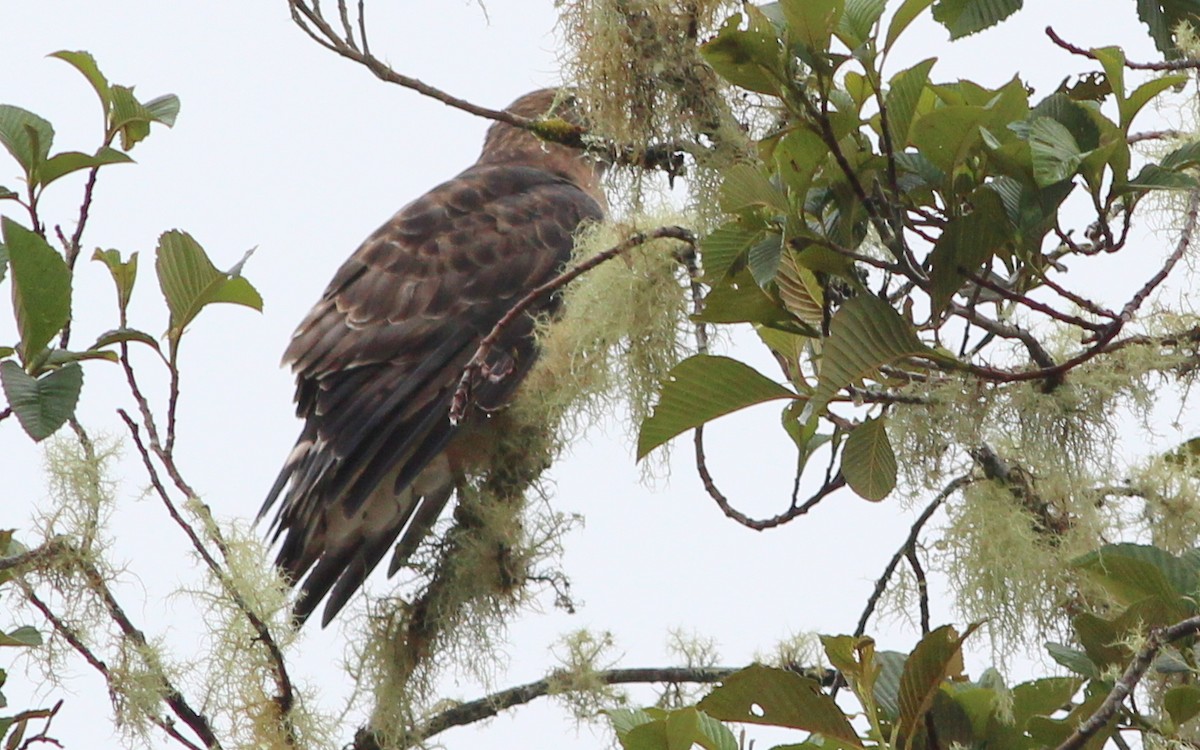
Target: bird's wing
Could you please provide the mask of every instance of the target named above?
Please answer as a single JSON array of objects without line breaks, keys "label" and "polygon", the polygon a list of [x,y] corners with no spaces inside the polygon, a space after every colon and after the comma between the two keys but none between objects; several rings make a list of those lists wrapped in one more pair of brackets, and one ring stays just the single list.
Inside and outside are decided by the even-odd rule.
[{"label": "bird's wing", "polygon": [[[358,587],[415,515],[406,543],[432,523],[454,487],[449,479],[414,489],[413,483],[443,452],[458,429],[447,417],[460,375],[484,335],[521,296],[553,276],[568,257],[580,222],[602,218],[602,208],[583,189],[560,176],[526,166],[474,166],[405,207],[365,241],[338,272],[321,299],[296,332],[284,358],[298,375],[297,412],[306,421],[302,434],[268,496],[259,517],[281,498],[273,524],[274,538],[285,535],[276,563],[296,582],[312,569],[302,585],[296,614],[304,619],[336,583],[325,617],[326,622]],[[479,392],[491,407],[506,402],[534,357],[529,319],[512,328],[496,349],[498,358],[516,359],[512,374],[497,383],[480,383]]]}]

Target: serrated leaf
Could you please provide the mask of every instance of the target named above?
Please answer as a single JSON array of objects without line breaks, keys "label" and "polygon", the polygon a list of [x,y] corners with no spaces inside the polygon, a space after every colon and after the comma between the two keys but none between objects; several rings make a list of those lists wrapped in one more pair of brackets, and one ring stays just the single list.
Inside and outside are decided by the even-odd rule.
[{"label": "serrated leaf", "polygon": [[71,275],[64,260],[40,236],[4,216],[0,221],[4,244],[8,251],[13,281],[13,307],[21,337],[19,349],[23,362],[27,363],[40,353],[69,320],[71,301]]},{"label": "serrated leaf", "polygon": [[156,256],[156,269],[160,286],[170,310],[170,326],[167,336],[176,343],[183,331],[203,308],[210,304],[221,302],[243,305],[261,311],[262,298],[251,284],[240,275],[218,271],[201,246],[187,233],[174,229],[160,236]]},{"label": "serrated leaf", "polygon": [[756,283],[761,287],[765,287],[774,281],[780,264],[783,242],[782,238],[779,234],[769,233],[749,248],[747,255],[747,265]]},{"label": "serrated leaf", "polygon": [[171,127],[175,124],[181,106],[179,98],[172,94],[167,94],[152,99],[142,104],[149,113],[153,121]]},{"label": "serrated leaf", "polygon": [[1169,170],[1153,164],[1147,164],[1126,185],[1120,186],[1122,190],[1193,190],[1200,186],[1196,178],[1188,174]]},{"label": "serrated leaf", "polygon": [[934,0],[905,0],[899,7],[889,23],[884,46],[884,52],[888,51],[903,32],[916,18],[932,4]]},{"label": "serrated leaf", "polygon": [[0,105],[0,145],[4,146],[22,168],[29,182],[35,182],[38,168],[47,158],[54,136],[54,130],[50,123],[36,114],[12,105]]},{"label": "serrated leaf", "polygon": [[783,252],[775,279],[780,299],[786,308],[798,318],[811,326],[817,327],[822,323],[824,293],[820,283],[813,272],[798,263],[793,251]]},{"label": "serrated leaf", "polygon": [[99,69],[94,57],[86,51],[68,51],[64,50],[49,54],[49,57],[60,59],[70,64],[83,74],[99,97],[106,117],[109,109],[111,98],[108,81]]},{"label": "serrated leaf", "polygon": [[1029,135],[1034,177],[1039,187],[1045,187],[1069,178],[1075,174],[1083,159],[1084,153],[1067,127],[1055,119],[1044,117],[1035,117],[1031,125]]},{"label": "serrated leaf", "polygon": [[899,151],[907,145],[909,132],[921,94],[929,80],[929,73],[938,58],[930,58],[898,73],[891,79],[885,99],[888,117],[888,124],[894,148]]},{"label": "serrated leaf", "polygon": [[716,323],[729,323],[748,322],[804,335],[813,336],[819,335],[817,331],[805,325],[777,302],[753,280],[747,270],[738,275],[727,279],[712,289],[704,298],[704,307],[700,313],[692,316],[693,321]]},{"label": "serrated leaf", "polygon": [[41,634],[34,628],[30,626],[22,626],[8,633],[0,632],[0,646],[21,647],[35,647],[40,646],[44,643]]},{"label": "serrated leaf", "polygon": [[996,25],[1010,16],[1022,7],[1024,0],[940,0],[933,8],[933,17],[949,31],[952,40],[976,33]]},{"label": "serrated leaf", "polygon": [[1055,662],[1077,674],[1090,679],[1097,677],[1099,673],[1095,665],[1085,652],[1055,642],[1046,642],[1044,646],[1050,656]]},{"label": "serrated leaf", "polygon": [[964,640],[978,627],[974,623],[960,636],[952,626],[944,626],[932,631],[921,640],[907,658],[901,679],[899,693],[900,715],[898,726],[901,736],[910,737],[915,734],[934,697],[945,680],[960,677],[963,669],[961,648]]},{"label": "serrated leaf", "polygon": [[13,360],[0,361],[0,383],[11,408],[25,431],[35,441],[40,441],[55,433],[74,413],[83,382],[82,368],[77,364],[70,364],[37,378],[28,374]]},{"label": "serrated leaf", "polygon": [[81,352],[61,349],[51,349],[45,361],[47,365],[56,366],[74,362],[89,360],[103,360],[113,362],[120,361],[115,352],[107,351],[86,350]]},{"label": "serrated leaf", "polygon": [[680,434],[722,416],[765,401],[798,398],[795,393],[762,375],[749,366],[731,358],[711,355],[694,355],[672,368],[662,388],[652,414],[642,424],[638,435],[637,456],[639,460],[658,447]]},{"label": "serrated leaf", "polygon": [[799,205],[805,200],[817,171],[829,157],[829,150],[820,136],[805,127],[798,127],[791,130],[780,139],[772,154],[777,173],[794,201]]},{"label": "serrated leaf", "polygon": [[938,238],[930,257],[931,270],[931,302],[935,315],[941,315],[953,297],[962,287],[968,274],[984,271],[995,254],[1013,243],[1015,233],[1005,208],[1002,195],[990,189],[974,191],[970,199],[973,209],[969,214],[953,218]]},{"label": "serrated leaf", "polygon": [[1163,158],[1160,165],[1163,169],[1176,170],[1184,168],[1200,166],[1200,141],[1192,141],[1172,151]]},{"label": "serrated leaf", "polygon": [[18,193],[4,186],[0,186],[0,200],[10,199],[14,199],[19,197]]},{"label": "serrated leaf", "polygon": [[830,335],[825,343],[817,388],[812,401],[812,414],[819,414],[840,390],[878,371],[879,367],[901,358],[912,356],[932,357],[932,351],[920,341],[913,327],[888,304],[869,294],[854,297],[844,304],[833,317],[830,328]]},{"label": "serrated leaf", "polygon": [[699,710],[694,741],[706,750],[738,750],[739,746],[737,739],[729,729],[723,723]]},{"label": "serrated leaf", "polygon": [[714,230],[700,240],[700,250],[704,281],[710,284],[720,281],[732,272],[740,259],[744,259],[744,255],[748,249],[762,234],[761,230],[752,230],[743,228],[736,222],[730,222]]},{"label": "serrated leaf", "polygon": [[1200,687],[1193,685],[1178,685],[1169,689],[1163,697],[1163,706],[1177,727],[1200,715]]},{"label": "serrated leaf", "polygon": [[852,49],[869,39],[872,35],[872,29],[881,17],[886,5],[886,0],[846,0],[844,12],[840,20],[837,31],[839,37]]},{"label": "serrated leaf", "polygon": [[841,460],[841,470],[850,488],[862,498],[872,501],[881,501],[896,487],[897,475],[897,466],[895,454],[888,438],[884,418],[867,419],[854,428],[847,437]]},{"label": "serrated leaf", "polygon": [[1194,595],[1200,587],[1200,578],[1194,566],[1157,547],[1125,543],[1105,546],[1098,550],[1074,559],[1072,565],[1090,574],[1092,578],[1120,603],[1126,606],[1148,597],[1154,597],[1173,602],[1177,597]]},{"label": "serrated leaf", "polygon": [[785,195],[774,185],[754,166],[747,164],[737,164],[724,171],[720,199],[722,210],[732,213],[755,207],[765,207],[780,214],[786,214],[790,210]]},{"label": "serrated leaf", "polygon": [[122,152],[106,146],[100,148],[95,155],[90,155],[79,152],[62,152],[51,157],[38,169],[37,182],[43,186],[48,185],[59,178],[68,174],[85,169],[89,169],[111,164],[124,163],[133,163],[132,159]]},{"label": "serrated leaf", "polygon": [[730,675],[696,706],[718,720],[786,727],[813,732],[852,747],[863,748],[862,742],[841,710],[829,696],[821,691],[819,683],[790,671],[755,665]]}]

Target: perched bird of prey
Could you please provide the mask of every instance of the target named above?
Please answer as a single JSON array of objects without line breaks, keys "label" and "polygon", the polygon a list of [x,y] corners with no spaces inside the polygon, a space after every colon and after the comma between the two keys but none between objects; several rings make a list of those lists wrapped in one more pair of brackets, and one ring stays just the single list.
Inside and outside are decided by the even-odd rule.
[{"label": "perched bird of prey", "polygon": [[[339,269],[320,300],[297,329],[283,358],[297,376],[297,414],[305,421],[302,432],[259,513],[260,519],[278,501],[272,539],[284,537],[276,563],[300,589],[294,615],[302,622],[327,598],[321,625],[328,624],[395,543],[389,576],[405,564],[440,515],[463,473],[472,469],[472,447],[488,439],[489,412],[506,405],[536,357],[530,317],[508,328],[472,389],[475,404],[466,418],[453,425],[448,415],[458,381],[482,338],[521,297],[559,272],[572,251],[574,234],[582,222],[600,220],[605,212],[598,164],[577,150],[544,142],[522,129],[498,122],[489,128],[480,157],[471,167],[407,205],[368,238]],[[575,112],[556,89],[528,93],[509,106],[509,112],[533,118],[551,113],[572,120]],[[556,302],[549,299],[534,312],[549,310]]]}]

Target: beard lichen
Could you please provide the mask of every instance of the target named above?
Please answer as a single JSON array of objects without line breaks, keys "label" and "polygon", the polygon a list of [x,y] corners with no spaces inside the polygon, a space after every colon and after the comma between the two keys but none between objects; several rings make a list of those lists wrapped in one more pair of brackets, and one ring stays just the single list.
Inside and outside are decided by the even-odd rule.
[{"label": "beard lichen", "polygon": [[[946,505],[949,520],[932,549],[935,566],[949,578],[963,620],[986,620],[995,653],[1000,659],[1047,637],[1058,637],[1069,631],[1069,615],[1093,593],[1070,564],[1073,559],[1110,541],[1131,540],[1147,535],[1181,548],[1193,545],[1200,530],[1200,513],[1192,503],[1191,485],[1151,471],[1129,479],[1122,451],[1128,448],[1129,424],[1149,429],[1154,395],[1164,376],[1181,368],[1188,355],[1158,345],[1129,345],[1073,369],[1067,381],[1048,391],[1039,383],[985,383],[963,376],[921,386],[920,396],[929,403],[894,408],[889,428],[911,497],[942,487],[954,476],[973,472],[978,479]],[[1105,488],[1158,487],[1149,493],[1142,514],[1130,513],[1122,493]]]}]

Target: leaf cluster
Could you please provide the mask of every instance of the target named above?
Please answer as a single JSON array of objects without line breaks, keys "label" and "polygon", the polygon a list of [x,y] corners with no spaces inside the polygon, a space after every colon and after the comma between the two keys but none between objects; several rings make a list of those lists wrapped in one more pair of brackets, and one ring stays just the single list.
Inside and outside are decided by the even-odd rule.
[{"label": "leaf cluster", "polygon": [[[15,415],[26,433],[37,442],[46,439],[73,417],[84,383],[83,361],[90,360],[120,361],[132,341],[155,349],[176,377],[176,354],[185,328],[206,304],[230,302],[261,310],[262,299],[240,272],[242,262],[229,271],[218,271],[198,242],[176,229],[162,234],[155,250],[157,278],[171,315],[166,334],[170,352],[164,356],[154,335],[128,325],[127,312],[138,273],[138,252],[123,256],[119,250],[96,248],[92,258],[107,267],[116,286],[119,322],[82,351],[68,348],[72,315],[72,281],[96,176],[101,167],[132,161],[127,152],[149,135],[152,124],[174,125],[180,101],[172,94],[141,102],[134,94],[134,88],[110,83],[87,52],[60,51],[50,56],[72,64],[86,79],[101,102],[103,114],[102,144],[91,155],[71,150],[51,155],[54,135],[53,125],[36,114],[12,105],[0,105],[0,141],[23,173],[24,192],[0,188],[0,198],[25,209],[31,224],[27,227],[9,215],[0,216],[0,280],[11,275],[13,313],[20,339],[11,346],[0,346],[0,382],[11,414]],[[61,177],[85,169],[89,174],[78,228],[72,239],[58,232],[63,248],[56,250],[50,243],[37,206],[44,190]]]}]

